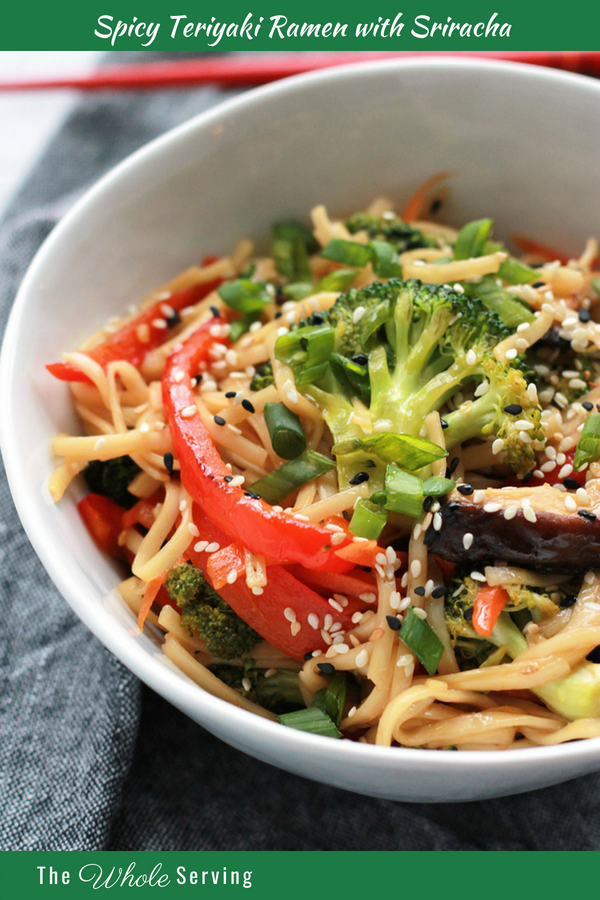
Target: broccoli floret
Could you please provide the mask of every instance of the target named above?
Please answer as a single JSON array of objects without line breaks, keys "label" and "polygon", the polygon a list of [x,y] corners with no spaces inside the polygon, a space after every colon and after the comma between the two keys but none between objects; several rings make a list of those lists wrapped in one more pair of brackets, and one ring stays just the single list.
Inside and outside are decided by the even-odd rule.
[{"label": "broccoli floret", "polygon": [[269,360],[258,367],[250,383],[250,390],[255,391],[261,390],[274,384],[274,380],[272,362]]},{"label": "broccoli floret", "polygon": [[391,244],[399,254],[408,250],[428,247],[437,246],[437,240],[425,236],[422,232],[414,228],[397,216],[376,217],[364,212],[357,212],[344,222],[351,235],[365,230],[370,239],[385,241]]},{"label": "broccoli floret", "polygon": [[290,669],[277,669],[268,678],[264,676],[268,670],[257,668],[254,659],[246,658],[242,666],[234,666],[226,664],[215,664],[210,666],[210,670],[225,683],[246,698],[275,713],[282,713],[304,708],[299,679],[297,671]]},{"label": "broccoli floret", "polygon": [[201,571],[188,561],[174,567],[165,581],[165,587],[170,598],[176,601],[181,610],[181,622],[190,634],[195,633],[204,641],[209,652],[222,659],[227,660],[237,658],[248,652],[261,640],[260,636],[237,615],[214,589],[206,581]]},{"label": "broccoli floret", "polygon": [[117,458],[102,461],[98,460],[91,461],[84,471],[84,476],[91,491],[109,498],[124,507],[130,509],[139,499],[128,492],[128,487],[141,470],[129,456],[122,456]]},{"label": "broccoli floret", "polygon": [[575,353],[568,341],[561,337],[558,329],[552,327],[544,337],[527,352],[525,358],[532,371],[532,380],[536,383],[539,392],[552,391],[547,404],[563,409],[580,398],[597,384],[600,379],[600,359],[596,353]]},{"label": "broccoli floret", "polygon": [[483,395],[462,404],[454,411],[444,416],[447,426],[445,433],[446,444],[449,448],[470,438],[492,434],[504,441],[505,460],[518,475],[526,475],[536,464],[535,449],[541,449],[544,439],[541,421],[541,410],[537,401],[532,401],[528,393],[528,384],[521,372],[514,367],[503,364],[491,357],[482,362],[482,373],[485,381],[489,386]]}]

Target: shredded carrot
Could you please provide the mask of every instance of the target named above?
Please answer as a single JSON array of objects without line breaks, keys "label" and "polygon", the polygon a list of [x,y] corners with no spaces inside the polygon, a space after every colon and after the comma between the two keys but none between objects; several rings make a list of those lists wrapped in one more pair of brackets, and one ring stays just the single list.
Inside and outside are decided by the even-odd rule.
[{"label": "shredded carrot", "polygon": [[141,631],[143,629],[146,618],[163,583],[168,575],[168,570],[161,574],[161,575],[149,582],[144,593],[143,601],[138,616],[138,626]]},{"label": "shredded carrot", "polygon": [[437,174],[431,177],[419,187],[409,200],[402,211],[401,218],[406,221],[410,221],[422,218],[428,193],[434,187],[442,181],[457,174],[456,172],[450,171],[446,171]]}]

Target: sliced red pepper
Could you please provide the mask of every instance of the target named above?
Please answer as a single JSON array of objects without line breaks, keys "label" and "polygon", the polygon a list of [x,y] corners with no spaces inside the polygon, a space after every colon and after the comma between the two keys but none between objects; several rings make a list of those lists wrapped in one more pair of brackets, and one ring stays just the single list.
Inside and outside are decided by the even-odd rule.
[{"label": "sliced red pepper", "polygon": [[289,566],[288,570],[298,579],[320,593],[329,597],[336,593],[351,597],[358,598],[363,594],[370,594],[377,593],[375,578],[366,573],[358,570],[345,574],[316,571],[299,565]]},{"label": "sliced red pepper", "polygon": [[149,530],[155,522],[154,509],[156,504],[160,502],[162,495],[158,490],[152,497],[139,500],[131,509],[124,511],[122,519],[122,528],[128,528],[138,524]]},{"label": "sliced red pepper", "polygon": [[[556,467],[550,472],[545,472],[543,478],[532,477],[527,483],[529,487],[537,487],[545,484],[552,485],[563,483],[564,477],[559,479],[559,474],[563,466],[556,463]],[[581,471],[572,471],[569,476],[565,476],[578,482],[579,486],[585,486],[586,478],[586,470]],[[565,465],[569,464],[573,467],[576,448],[570,450],[565,452]],[[504,486],[524,487],[522,480],[516,478],[512,478],[505,481]]]},{"label": "sliced red pepper", "polygon": [[[282,566],[274,565],[268,567],[268,579],[261,595],[254,595],[247,585],[244,577],[240,577],[232,584],[225,583],[218,592],[233,610],[273,646],[293,658],[301,660],[306,653],[318,650],[325,651],[328,646],[321,633],[326,617],[331,615],[335,623],[340,622],[344,631],[354,628],[351,618],[354,612],[364,608],[364,603],[352,601],[341,612],[330,605],[323,597],[301,582]],[[194,521],[200,532],[201,539],[226,545],[228,537],[196,504],[194,510]],[[207,571],[208,554],[195,552],[192,544],[185,555],[210,578]],[[301,629],[296,634],[292,634],[292,623],[285,613],[288,608],[293,611]],[[314,625],[308,623],[309,614]]]},{"label": "sliced red pepper", "polygon": [[90,493],[78,503],[78,510],[90,534],[102,549],[114,558],[126,559],[125,548],[118,545],[118,537],[122,530],[122,519],[124,508],[102,495]]},{"label": "sliced red pepper", "polygon": [[233,570],[239,578],[244,575],[246,570],[244,549],[240,544],[234,543],[228,545],[213,553],[208,558],[207,569],[207,573],[214,588],[217,590],[223,585],[227,583],[227,577]]},{"label": "sliced red pepper", "polygon": [[167,360],[162,379],[164,405],[176,456],[180,463],[182,483],[193,499],[222,525],[230,536],[228,543],[236,540],[251,551],[276,560],[289,560],[312,568],[338,572],[349,570],[354,565],[337,555],[343,545],[331,546],[331,532],[319,526],[296,519],[283,512],[277,512],[263,500],[248,496],[241,487],[233,487],[224,479],[230,474],[198,415],[184,417],[181,412],[195,406],[191,380],[207,357],[209,349],[216,339],[211,335],[210,330],[217,320],[211,320],[199,328],[180,348],[173,351]]},{"label": "sliced red pepper", "polygon": [[475,631],[481,636],[488,637],[492,634],[493,629],[500,615],[509,599],[509,595],[505,589],[499,586],[493,586],[485,585],[478,590],[473,609],[473,616],[472,620]]},{"label": "sliced red pepper", "polygon": [[[161,307],[167,305],[177,312],[185,308],[196,304],[214,290],[222,283],[222,279],[214,279],[208,282],[200,283],[178,292],[173,293],[170,297],[150,306],[97,346],[85,353],[104,368],[112,361],[125,360],[138,367],[142,364],[147,354],[168,339],[170,333],[168,328],[158,327],[152,323],[167,321]],[[46,368],[60,381],[92,383],[88,377],[71,364],[62,362],[48,365]],[[142,341],[138,333],[139,326],[147,326],[148,341]]]},{"label": "sliced red pepper", "polygon": [[562,265],[566,265],[569,260],[567,256],[546,245],[522,235],[511,235],[511,241],[525,253],[534,255],[548,262],[559,260]]}]

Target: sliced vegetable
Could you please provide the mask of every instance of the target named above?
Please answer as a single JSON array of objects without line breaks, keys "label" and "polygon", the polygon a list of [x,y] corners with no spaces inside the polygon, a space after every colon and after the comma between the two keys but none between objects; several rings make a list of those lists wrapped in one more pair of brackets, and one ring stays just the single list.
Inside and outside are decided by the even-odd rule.
[{"label": "sliced vegetable", "polygon": [[328,326],[304,326],[280,336],[275,344],[275,352],[276,358],[292,368],[298,386],[318,382],[327,372],[329,365],[329,357],[333,349],[334,341],[334,329]]},{"label": "sliced vegetable", "polygon": [[279,722],[285,726],[319,735],[335,738],[343,737],[339,730],[330,717],[322,708],[316,707],[312,707],[307,709],[281,714],[278,718]]},{"label": "sliced vegetable", "polygon": [[371,540],[377,540],[381,534],[387,522],[388,516],[387,511],[363,498],[360,498],[356,505],[351,519],[349,525],[349,530],[353,535]]},{"label": "sliced vegetable", "polygon": [[357,396],[364,403],[368,406],[370,399],[370,384],[367,366],[358,364],[351,360],[336,353],[331,353],[330,358],[330,364],[332,372],[337,381],[341,385],[347,390],[349,394]]},{"label": "sliced vegetable", "polygon": [[486,251],[485,246],[491,232],[493,223],[491,219],[479,219],[466,224],[460,230],[454,248],[454,258],[457,260],[463,260],[483,255]]},{"label": "sliced vegetable", "polygon": [[473,608],[472,624],[476,632],[482,636],[489,637],[492,633],[494,627],[509,598],[508,592],[500,586],[491,586],[485,585],[478,590]]},{"label": "sliced vegetable", "polygon": [[279,457],[289,460],[294,459],[304,452],[306,448],[306,438],[299,417],[283,404],[270,402],[265,404],[264,411],[265,420],[273,448]]},{"label": "sliced vegetable", "polygon": [[393,464],[389,464],[386,468],[384,484],[386,496],[385,509],[412,517],[417,517],[421,515],[424,496],[424,487],[421,479],[402,470]]},{"label": "sliced vegetable", "polygon": [[300,223],[294,221],[274,223],[272,231],[272,255],[278,272],[291,282],[304,281],[310,282],[309,254],[316,251],[318,245],[310,231]]},{"label": "sliced vegetable", "polygon": [[495,279],[485,277],[478,283],[465,285],[465,293],[472,298],[479,298],[486,307],[499,315],[502,320],[511,328],[516,329],[520,324],[534,321],[534,314],[527,305],[513,297],[505,290],[496,284]]},{"label": "sliced vegetable", "polygon": [[320,709],[327,714],[336,726],[339,727],[343,714],[347,690],[346,674],[343,672],[336,672],[328,686],[316,692],[311,703],[311,709]]},{"label": "sliced vegetable", "polygon": [[118,539],[123,527],[122,520],[125,509],[103,495],[89,493],[78,504],[78,510],[90,534],[101,548],[112,557],[125,560],[126,556],[124,548],[118,544]]},{"label": "sliced vegetable", "polygon": [[329,291],[331,292],[344,291],[353,283],[358,273],[358,269],[337,269],[328,274],[322,279],[312,288],[311,293],[315,293]]},{"label": "sliced vegetable", "polygon": [[600,297],[600,277],[595,277],[590,279],[590,284],[592,288],[598,297]]},{"label": "sliced vegetable", "polygon": [[268,304],[273,299],[265,284],[245,279],[224,282],[218,289],[218,294],[228,307],[244,315],[260,315]]},{"label": "sliced vegetable", "polygon": [[586,420],[577,445],[574,458],[574,463],[575,469],[579,469],[582,465],[590,463],[600,459],[600,413],[591,413]]},{"label": "sliced vegetable", "polygon": [[443,477],[433,476],[428,478],[424,481],[422,486],[424,496],[443,496],[453,490],[457,486],[453,480]]},{"label": "sliced vegetable", "polygon": [[435,674],[444,651],[444,647],[440,639],[428,623],[417,615],[413,607],[410,605],[398,634],[401,640],[412,650],[431,676]]},{"label": "sliced vegetable", "polygon": [[402,268],[400,264],[398,253],[390,243],[384,241],[372,240],[369,245],[372,250],[372,261],[375,274],[380,278],[402,278]]},{"label": "sliced vegetable", "polygon": [[431,463],[448,455],[448,452],[436,444],[423,438],[389,432],[381,432],[361,438],[357,438],[335,443],[332,449],[333,455],[342,456],[357,452],[374,455],[386,462],[395,462],[399,466],[410,471],[415,471]]},{"label": "sliced vegetable", "polygon": [[346,265],[362,268],[371,262],[373,258],[373,249],[368,245],[362,244],[337,238],[334,238],[322,249],[321,256],[326,259]]},{"label": "sliced vegetable", "polygon": [[511,241],[521,249],[525,253],[533,255],[545,261],[550,262],[557,260],[564,264],[568,263],[569,257],[546,245],[522,235],[511,235]]},{"label": "sliced vegetable", "polygon": [[250,485],[249,489],[252,493],[259,494],[267,503],[276,504],[294,492],[304,484],[314,480],[336,466],[332,460],[315,451],[307,450],[296,458],[291,460]]}]

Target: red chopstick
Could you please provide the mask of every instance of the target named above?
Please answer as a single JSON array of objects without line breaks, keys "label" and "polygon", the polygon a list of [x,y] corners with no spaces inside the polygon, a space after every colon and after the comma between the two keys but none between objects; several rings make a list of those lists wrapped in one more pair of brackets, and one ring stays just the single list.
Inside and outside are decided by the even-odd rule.
[{"label": "red chopstick", "polygon": [[314,53],[306,52],[289,54],[265,54],[256,52],[251,54],[193,58],[171,61],[152,62],[102,69],[82,76],[7,82],[0,82],[0,91],[66,88],[76,88],[84,90],[113,89],[143,89],[172,88],[208,84],[218,84],[226,86],[256,85],[263,84],[308,71],[351,63],[383,59],[429,56],[487,58],[529,63],[591,75],[600,76],[600,51],[515,51],[451,52],[441,51],[429,53],[422,51],[388,52],[328,52]]}]

